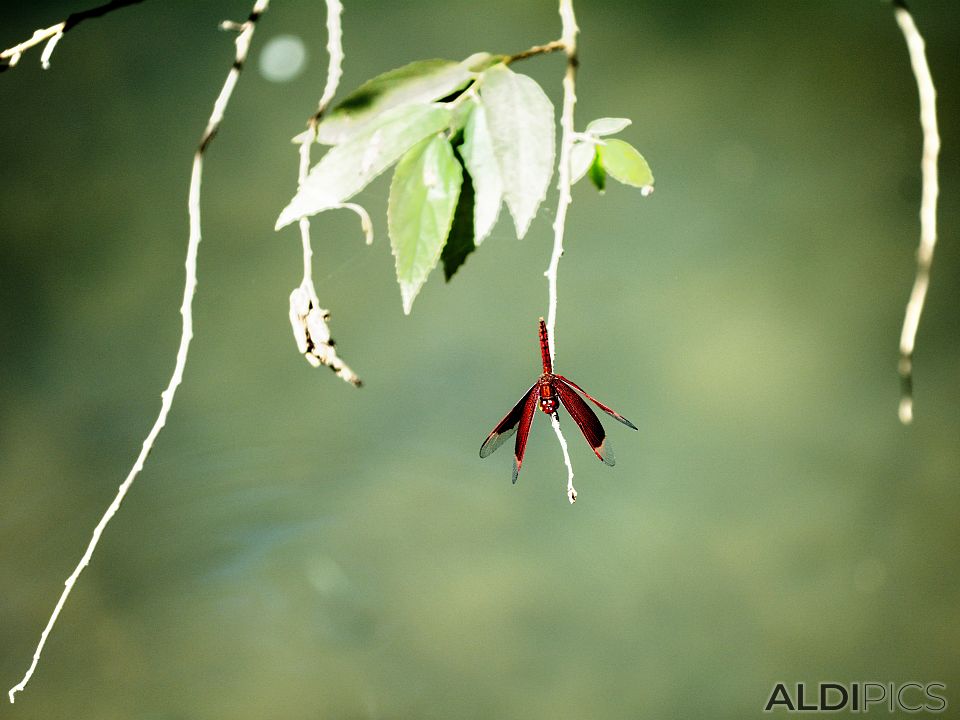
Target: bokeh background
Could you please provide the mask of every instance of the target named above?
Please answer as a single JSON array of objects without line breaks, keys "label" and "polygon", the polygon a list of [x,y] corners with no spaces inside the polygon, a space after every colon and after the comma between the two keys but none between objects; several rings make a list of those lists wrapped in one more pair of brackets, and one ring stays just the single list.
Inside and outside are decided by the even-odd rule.
[{"label": "bokeh background", "polygon": [[[601,197],[585,182],[575,188],[560,276],[558,368],[637,423],[639,435],[607,422],[619,464],[606,469],[569,428],[580,502],[568,506],[561,453],[543,417],[536,421],[519,484],[511,487],[509,449],[481,462],[476,451],[490,429],[538,373],[535,319],[545,312],[553,192],[526,239],[517,242],[507,216],[448,286],[437,269],[408,317],[403,317],[385,227],[386,177],[360,196],[374,216],[377,241],[365,248],[352,213],[328,213],[315,222],[315,273],[341,352],[367,383],[358,391],[297,355],[287,319],[287,296],[301,276],[298,235],[271,227],[295,188],[296,153],[289,141],[315,106],[325,74],[322,2],[276,2],[257,29],[249,63],[206,163],[195,344],[168,426],[61,617],[32,683],[0,716],[6,718],[730,718],[759,717],[775,682],[943,681],[951,708],[960,706],[960,278],[957,136],[960,111],[960,14],[952,0],[914,0],[940,96],[942,196],[938,255],[916,354],[917,422],[907,429],[897,421],[897,344],[918,235],[920,135],[915,84],[891,9],[882,2],[575,2],[582,31],[577,126],[602,115],[634,118],[623,137],[644,151],[658,179],[652,198],[615,184]],[[250,2],[147,2],[82,25],[65,37],[44,73],[36,49],[0,79],[0,680],[5,690],[20,679],[56,598],[155,417],[177,345],[191,154],[233,57],[232,35],[217,31],[219,20],[245,18]],[[517,51],[559,35],[554,1],[381,2],[346,0],[344,90],[412,59]],[[0,45],[10,46],[85,3],[37,2],[3,6]],[[271,82],[258,69],[264,44],[284,33],[304,40],[306,69],[289,83]],[[559,105],[563,58],[549,55],[522,63]]]}]

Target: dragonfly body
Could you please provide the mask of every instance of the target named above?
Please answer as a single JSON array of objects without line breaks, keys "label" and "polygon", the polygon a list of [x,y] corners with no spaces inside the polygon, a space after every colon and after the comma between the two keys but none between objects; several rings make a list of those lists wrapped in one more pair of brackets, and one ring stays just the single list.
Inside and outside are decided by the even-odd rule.
[{"label": "dragonfly body", "polygon": [[559,407],[559,401],[554,388],[555,377],[552,372],[552,364],[549,346],[549,338],[545,323],[541,317],[539,324],[539,337],[543,368],[543,373],[538,381],[539,395],[539,405],[541,410],[548,415],[553,415]]},{"label": "dragonfly body", "polygon": [[553,372],[548,333],[544,319],[539,319],[539,338],[543,369],[541,376],[492,431],[480,448],[480,457],[486,457],[491,454],[516,432],[513,474],[513,482],[516,482],[521,465],[529,432],[537,406],[547,415],[556,416],[560,405],[565,407],[600,460],[611,466],[615,464],[613,452],[607,440],[605,431],[597,416],[580,396],[577,390],[602,410],[632,429],[637,430],[636,426],[624,417],[598,401],[572,381]]},{"label": "dragonfly body", "polygon": [[538,381],[539,395],[539,406],[541,411],[549,415],[553,415],[557,410],[559,406],[559,400],[554,389],[554,385],[556,376],[549,374],[543,374]]}]

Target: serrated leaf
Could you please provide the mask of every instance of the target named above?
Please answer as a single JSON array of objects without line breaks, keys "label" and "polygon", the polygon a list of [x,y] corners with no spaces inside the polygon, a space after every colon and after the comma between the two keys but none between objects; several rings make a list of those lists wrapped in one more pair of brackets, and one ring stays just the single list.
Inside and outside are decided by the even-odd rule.
[{"label": "serrated leaf", "polygon": [[487,53],[477,53],[460,62],[438,59],[417,61],[377,76],[367,81],[344,98],[334,109],[330,111],[317,127],[317,142],[334,145],[342,142],[362,131],[372,123],[385,111],[402,105],[428,103],[445,97],[463,87],[495,58]]},{"label": "serrated leaf", "polygon": [[630,144],[621,140],[611,139],[606,141],[604,145],[598,147],[597,151],[604,168],[610,176],[622,183],[642,188],[653,184],[654,179],[648,164],[641,154]]},{"label": "serrated leaf", "polygon": [[596,154],[595,145],[591,143],[582,142],[578,142],[573,145],[571,153],[571,184],[574,184],[584,177],[593,163]]},{"label": "serrated leaf", "polygon": [[379,124],[369,126],[349,140],[329,150],[308,175],[296,194],[278,218],[275,230],[299,219],[333,207],[344,202],[361,190],[421,140],[446,128],[450,121],[450,110],[444,106],[429,104],[425,105],[409,105],[393,109],[384,113]]},{"label": "serrated leaf", "polygon": [[592,121],[588,124],[585,132],[597,137],[611,135],[618,133],[630,125],[633,122],[627,118],[599,118]]},{"label": "serrated leaf", "polygon": [[441,255],[445,279],[448,283],[476,247],[474,240],[474,208],[475,198],[474,187],[469,173],[464,170],[460,192],[449,235],[443,247]]},{"label": "serrated leaf", "polygon": [[439,258],[450,229],[462,182],[461,168],[448,141],[439,134],[423,141],[405,154],[396,167],[391,184],[388,205],[388,227],[405,314],[409,314],[414,300]]},{"label": "serrated leaf", "polygon": [[473,214],[475,244],[479,246],[489,234],[497,221],[503,196],[503,185],[499,163],[494,153],[492,141],[487,124],[485,108],[482,103],[478,101],[468,119],[464,132],[464,142],[460,149],[460,154],[473,181],[475,196]]},{"label": "serrated leaf", "polygon": [[605,191],[606,172],[601,160],[599,153],[595,153],[594,159],[589,169],[589,175],[591,181],[601,194]]},{"label": "serrated leaf", "polygon": [[493,151],[499,165],[503,188],[503,195],[514,221],[519,239],[525,235],[547,191],[553,172],[555,144],[554,110],[551,102],[537,83],[527,76],[513,72],[502,63],[492,67],[484,73],[480,93],[492,142]]}]

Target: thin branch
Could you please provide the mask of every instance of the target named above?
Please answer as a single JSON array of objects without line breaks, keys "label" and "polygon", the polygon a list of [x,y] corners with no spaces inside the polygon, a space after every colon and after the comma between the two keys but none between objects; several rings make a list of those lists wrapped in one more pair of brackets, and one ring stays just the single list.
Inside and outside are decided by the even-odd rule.
[{"label": "thin branch", "polygon": [[[341,378],[357,387],[362,385],[360,378],[339,357],[327,323],[330,317],[330,312],[320,306],[312,277],[312,250],[309,217],[303,216],[298,221],[303,251],[303,278],[299,287],[292,292],[290,298],[290,321],[298,349],[313,367],[328,366]],[[311,149],[316,140],[317,127],[322,116],[335,94],[341,77],[343,59],[341,17],[343,8],[340,0],[327,0],[328,68],[325,86],[316,111],[308,121],[308,129],[300,138],[298,180],[300,187],[306,181],[311,163]],[[372,223],[366,211],[359,204],[345,203],[335,207],[350,209],[358,214],[368,245],[373,241]]]},{"label": "thin branch", "polygon": [[161,395],[161,409],[132,468],[94,530],[92,537],[79,563],[65,582],[65,587],[43,631],[29,668],[22,680],[8,691],[10,702],[15,703],[15,694],[24,689],[35,671],[47,639],[57,620],[78,578],[90,561],[102,534],[116,513],[150,453],[157,438],[165,424],[177,389],[181,383],[193,332],[192,313],[192,302],[197,282],[197,254],[201,238],[200,199],[203,154],[215,135],[246,58],[256,22],[269,5],[269,0],[257,0],[249,17],[243,24],[235,41],[236,53],[235,60],[216,102],[194,157],[188,196],[189,234],[185,265],[186,277],[180,312],[182,316],[182,332],[174,370],[167,387]]},{"label": "thin branch", "polygon": [[50,27],[36,30],[29,39],[0,53],[0,73],[17,65],[24,51],[46,41],[46,45],[41,56],[41,62],[43,69],[49,69],[49,60],[55,47],[65,33],[70,30],[84,20],[103,16],[114,10],[142,2],[144,0],[112,0],[103,5],[69,15],[66,20]]},{"label": "thin branch", "polygon": [[[555,359],[556,334],[555,329],[558,299],[557,288],[558,265],[563,252],[563,239],[567,209],[571,202],[571,153],[575,138],[574,121],[574,111],[576,102],[575,83],[578,63],[576,43],[578,30],[571,0],[560,0],[559,9],[562,22],[562,45],[567,57],[566,71],[563,82],[563,105],[561,117],[561,135],[558,180],[559,197],[553,226],[554,232],[554,242],[550,263],[545,273],[548,283],[549,306],[547,322],[551,359]],[[565,441],[560,430],[559,422],[554,420],[554,428],[562,447],[568,470],[568,498],[571,504],[576,501],[576,492],[573,488],[573,473]]]},{"label": "thin branch", "polygon": [[565,465],[567,469],[567,493],[568,501],[572,504],[576,502],[577,496],[577,492],[573,484],[574,474],[568,448],[567,442],[561,431],[558,414],[554,413],[551,417],[551,424],[556,434],[563,453]]},{"label": "thin branch", "polygon": [[937,202],[939,190],[937,161],[940,148],[940,140],[936,115],[936,91],[925,53],[925,44],[903,0],[894,0],[895,16],[907,43],[912,68],[918,88],[923,145],[921,161],[922,181],[922,195],[920,212],[921,234],[916,258],[917,264],[915,279],[906,309],[900,341],[899,373],[901,378],[901,395],[898,414],[902,423],[909,424],[913,418],[912,358],[916,336],[928,289],[937,236],[936,223]]},{"label": "thin branch", "polygon": [[504,62],[508,64],[531,57],[538,55],[551,53],[557,51],[566,50],[567,46],[565,40],[557,40],[541,45],[534,46],[526,50],[507,57]]},{"label": "thin branch", "polygon": [[343,9],[340,0],[326,0],[328,41],[327,45],[328,59],[328,66],[327,77],[324,90],[318,103],[317,111],[311,119],[311,124],[316,126],[335,94],[342,76],[342,65],[344,57],[342,46],[342,36],[341,17]]}]

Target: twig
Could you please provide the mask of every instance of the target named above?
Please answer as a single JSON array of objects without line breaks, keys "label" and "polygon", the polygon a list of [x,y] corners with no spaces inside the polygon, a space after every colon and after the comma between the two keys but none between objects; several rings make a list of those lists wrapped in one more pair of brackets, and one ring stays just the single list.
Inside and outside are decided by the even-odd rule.
[{"label": "twig", "polygon": [[36,30],[29,39],[0,53],[0,73],[17,65],[24,51],[41,43],[47,41],[41,56],[41,62],[43,69],[49,69],[49,60],[55,47],[65,33],[86,19],[100,17],[114,10],[141,2],[144,0],[112,0],[103,5],[69,15],[66,20],[50,27]]},{"label": "twig", "polygon": [[568,501],[572,504],[576,502],[577,496],[577,492],[573,484],[574,474],[570,457],[567,443],[560,427],[558,413],[551,414],[551,424],[556,434],[563,453],[565,463],[567,470],[567,493]]},{"label": "twig", "polygon": [[546,54],[562,50],[566,50],[567,46],[565,40],[557,40],[541,45],[533,46],[526,50],[507,57],[504,62],[508,64],[531,57],[542,54]]},{"label": "twig", "polygon": [[[312,278],[312,252],[309,217],[304,216],[298,220],[303,251],[303,278],[299,287],[292,292],[290,298],[290,321],[298,349],[313,367],[328,366],[341,378],[357,387],[362,385],[360,378],[339,357],[327,323],[330,317],[329,311],[321,307]],[[319,122],[336,92],[342,73],[343,56],[341,19],[342,7],[340,0],[327,0],[328,68],[326,83],[316,111],[308,121],[308,129],[301,139],[299,150],[298,182],[301,187],[307,178],[311,162],[311,149],[315,141]],[[335,207],[350,209],[358,214],[368,244],[372,243],[372,223],[366,211],[359,204],[345,203]]]},{"label": "twig", "polygon": [[200,209],[200,194],[203,154],[216,133],[246,58],[256,22],[269,5],[269,0],[257,0],[249,17],[240,27],[240,31],[235,41],[236,53],[235,60],[222,89],[216,100],[206,128],[194,156],[188,195],[189,235],[185,265],[186,277],[180,312],[182,316],[182,332],[174,369],[168,385],[161,395],[162,402],[160,412],[144,442],[135,463],[93,532],[92,537],[79,563],[65,582],[65,587],[43,631],[29,668],[22,680],[8,691],[10,702],[15,703],[15,694],[24,689],[35,671],[47,639],[74,585],[85,567],[89,564],[102,534],[116,513],[151,451],[155,441],[165,424],[177,389],[181,383],[193,332],[192,323],[192,302],[197,282],[196,272],[198,248],[201,238]]},{"label": "twig", "polygon": [[937,200],[939,191],[937,162],[940,144],[936,114],[936,91],[926,57],[924,41],[903,0],[894,0],[895,16],[907,43],[912,68],[918,88],[923,145],[921,162],[922,180],[922,195],[920,213],[921,233],[916,259],[917,265],[915,278],[906,310],[900,341],[900,358],[898,367],[901,380],[901,395],[898,413],[902,424],[911,424],[913,416],[912,358],[916,336],[928,289],[937,236],[936,223]]},{"label": "twig", "polygon": [[[566,71],[563,82],[563,105],[561,117],[561,134],[558,187],[559,195],[554,224],[554,242],[550,263],[546,272],[549,300],[547,327],[549,338],[551,359],[555,359],[555,329],[558,297],[557,292],[557,277],[559,261],[563,253],[563,239],[567,209],[571,202],[571,175],[570,158],[575,136],[574,123],[574,111],[576,102],[575,83],[578,63],[576,43],[578,30],[571,0],[560,0],[559,9],[562,22],[562,37],[560,41],[567,57]],[[560,442],[568,472],[568,498],[571,504],[576,500],[576,491],[573,486],[573,471],[564,437],[561,432],[558,420],[554,417],[553,426]]]},{"label": "twig", "polygon": [[315,125],[319,122],[334,96],[342,76],[342,65],[344,57],[342,46],[342,36],[341,17],[343,9],[340,0],[326,0],[328,41],[327,45],[328,59],[328,66],[327,77],[324,90],[319,101],[317,110],[311,119],[310,124]]}]

